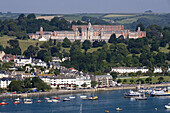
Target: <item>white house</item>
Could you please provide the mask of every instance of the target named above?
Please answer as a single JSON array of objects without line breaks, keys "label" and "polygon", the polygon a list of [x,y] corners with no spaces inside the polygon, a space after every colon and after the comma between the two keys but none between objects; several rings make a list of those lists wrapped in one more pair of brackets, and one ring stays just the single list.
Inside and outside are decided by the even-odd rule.
[{"label": "white house", "polygon": [[25,66],[27,64],[31,64],[32,60],[32,58],[26,58],[20,57],[16,57],[14,60],[16,66]]},{"label": "white house", "polygon": [[2,59],[5,54],[5,52],[4,51],[0,51],[0,60],[2,61],[4,59]]},{"label": "white house", "polygon": [[76,77],[76,84],[79,88],[83,86],[80,85],[85,84],[87,85],[87,87],[91,87],[91,80],[90,76],[78,76],[80,77]]},{"label": "white house", "polygon": [[1,78],[0,81],[0,88],[7,88],[11,82],[11,81],[16,79],[12,78]]},{"label": "white house", "polygon": [[31,65],[34,66],[47,67],[47,63],[43,61],[40,59],[32,59],[32,61]]},{"label": "white house", "polygon": [[123,73],[135,73],[141,71],[143,73],[145,73],[150,70],[145,67],[115,67],[111,69],[112,72]]},{"label": "white house", "polygon": [[8,78],[9,76],[9,74],[4,71],[1,71],[0,74],[0,78],[5,78],[3,77]]},{"label": "white house", "polygon": [[168,67],[167,72],[170,72],[170,67]]},{"label": "white house", "polygon": [[111,75],[95,75],[91,77],[92,81],[96,81],[97,83],[101,83],[101,84],[97,86],[113,86],[113,79]]},{"label": "white house", "polygon": [[163,72],[161,67],[154,67],[154,69],[153,73],[162,73]]}]

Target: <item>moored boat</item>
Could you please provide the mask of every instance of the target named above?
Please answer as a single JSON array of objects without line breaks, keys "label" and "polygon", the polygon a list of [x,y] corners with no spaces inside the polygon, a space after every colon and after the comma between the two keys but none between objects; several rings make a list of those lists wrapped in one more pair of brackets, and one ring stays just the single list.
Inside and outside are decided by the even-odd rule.
[{"label": "moored boat", "polygon": [[81,95],[80,98],[87,98],[87,96],[85,95]]},{"label": "moored boat", "polygon": [[49,100],[51,98],[45,97],[44,100]]},{"label": "moored boat", "polygon": [[117,109],[116,107],[116,111],[122,111],[124,109],[122,109],[118,107]]},{"label": "moored boat", "polygon": [[89,100],[97,100],[99,98],[96,96],[92,97],[89,97]]},{"label": "moored boat", "polygon": [[141,94],[142,96],[142,94],[136,91],[134,91],[130,90],[128,93],[124,93],[124,96],[125,98],[130,97],[139,97]]},{"label": "moored boat", "polygon": [[54,102],[52,100],[48,99],[47,102]]},{"label": "moored boat", "polygon": [[170,109],[170,103],[167,104],[169,105],[165,105],[166,110],[167,109]]},{"label": "moored boat", "polygon": [[43,102],[40,100],[35,101],[38,103],[39,103]]},{"label": "moored boat", "polygon": [[17,99],[13,99],[16,101],[20,101],[20,98],[15,98]]},{"label": "moored boat", "polygon": [[75,99],[77,97],[73,96],[68,97],[71,99]]},{"label": "moored boat", "polygon": [[0,105],[7,105],[9,104],[5,102],[1,102]]},{"label": "moored boat", "polygon": [[154,90],[151,92],[151,96],[170,96],[170,90],[164,89],[160,90]]},{"label": "moored boat", "polygon": [[59,97],[53,97],[53,99],[59,99]]},{"label": "moored boat", "polygon": [[56,102],[61,102],[58,100],[54,99],[51,101]]},{"label": "moored boat", "polygon": [[147,98],[144,93],[142,97],[141,94],[139,97],[135,97],[136,100],[147,100]]},{"label": "moored boat", "polygon": [[68,98],[64,98],[63,101],[70,101],[70,99]]},{"label": "moored boat", "polygon": [[24,99],[24,104],[32,104],[33,103],[32,99]]},{"label": "moored boat", "polygon": [[15,101],[14,104],[20,104],[20,101]]}]

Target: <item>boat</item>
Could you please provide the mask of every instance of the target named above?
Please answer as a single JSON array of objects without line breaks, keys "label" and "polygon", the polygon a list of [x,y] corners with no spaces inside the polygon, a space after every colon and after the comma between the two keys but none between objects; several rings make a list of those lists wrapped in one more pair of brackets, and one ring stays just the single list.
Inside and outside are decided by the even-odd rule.
[{"label": "boat", "polygon": [[70,101],[70,99],[68,98],[64,98],[63,101]]},{"label": "boat", "polygon": [[45,97],[44,100],[49,100],[51,98]]},{"label": "boat", "polygon": [[170,103],[167,104],[169,105],[165,105],[166,110],[167,109],[170,109]]},{"label": "boat", "polygon": [[136,100],[147,100],[147,98],[144,93],[143,96],[139,95],[139,97],[135,97]]},{"label": "boat", "polygon": [[20,98],[15,98],[17,99],[13,99],[16,101],[20,101]]},{"label": "boat", "polygon": [[85,95],[81,95],[80,98],[87,98],[87,96]]},{"label": "boat", "polygon": [[38,103],[39,103],[43,102],[40,100],[35,101]]},{"label": "boat", "polygon": [[131,97],[138,97],[142,94],[137,91],[132,91],[131,89],[128,93],[124,93],[124,97],[126,98]]},{"label": "boat", "polygon": [[53,99],[59,99],[59,97],[53,97]]},{"label": "boat", "polygon": [[151,92],[151,96],[170,96],[170,90],[168,90],[164,88],[165,89],[159,90],[154,90]]},{"label": "boat", "polygon": [[20,104],[20,101],[15,101],[14,104]]},{"label": "boat", "polygon": [[88,100],[88,98],[86,97],[84,98],[80,98],[83,100]]},{"label": "boat", "polygon": [[54,102],[52,100],[48,99],[47,102]]},{"label": "boat", "polygon": [[33,103],[32,99],[24,99],[24,104],[32,104]]},{"label": "boat", "polygon": [[118,107],[117,109],[116,107],[116,111],[122,111],[124,109],[122,109]]},{"label": "boat", "polygon": [[0,105],[7,105],[9,104],[5,102],[1,102]]},{"label": "boat", "polygon": [[52,102],[61,102],[59,100],[53,99]]},{"label": "boat", "polygon": [[97,100],[99,98],[96,96],[92,97],[89,97],[89,100]]},{"label": "boat", "polygon": [[77,97],[73,96],[68,97],[71,99],[75,99]]}]

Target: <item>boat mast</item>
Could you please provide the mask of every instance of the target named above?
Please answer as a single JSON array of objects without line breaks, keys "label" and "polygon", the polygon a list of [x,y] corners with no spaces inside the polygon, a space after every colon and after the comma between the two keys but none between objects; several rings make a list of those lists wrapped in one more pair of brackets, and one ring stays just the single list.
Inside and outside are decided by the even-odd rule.
[{"label": "boat mast", "polygon": [[80,106],[80,113],[82,113],[82,103]]}]

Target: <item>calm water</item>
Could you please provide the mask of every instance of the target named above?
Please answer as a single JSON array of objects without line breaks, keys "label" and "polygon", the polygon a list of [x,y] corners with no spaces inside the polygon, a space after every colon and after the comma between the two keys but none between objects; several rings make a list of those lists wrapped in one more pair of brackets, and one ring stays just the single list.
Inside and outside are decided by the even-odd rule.
[{"label": "calm water", "polygon": [[[100,98],[97,100],[82,100],[79,98],[81,94],[76,94],[76,99],[70,100],[72,101],[67,101],[63,102],[62,99],[66,97],[68,97],[71,95],[59,95],[61,102],[59,103],[48,103],[43,100],[43,98],[40,98],[44,101],[42,103],[35,103],[36,99],[35,97],[34,99],[34,103],[30,105],[24,104],[22,103],[18,105],[14,105],[12,100],[10,99],[5,100],[10,104],[5,106],[0,106],[0,113],[79,113],[80,111],[80,106],[82,103],[82,109],[83,109],[82,113],[105,113],[105,109],[106,110],[110,111],[110,113],[116,113],[114,112],[121,113],[167,113],[169,112],[170,113],[170,110],[166,110],[164,107],[165,104],[170,103],[170,97],[149,97],[148,100],[139,101],[133,100],[135,99],[125,98],[123,97],[123,93],[129,91],[127,90],[121,90],[119,91],[112,91],[93,93],[88,93],[86,94],[90,96],[92,95],[96,95]],[[120,111],[118,112],[115,110],[117,106],[123,109],[123,111]],[[155,109],[156,108],[159,110],[155,111]]]}]

